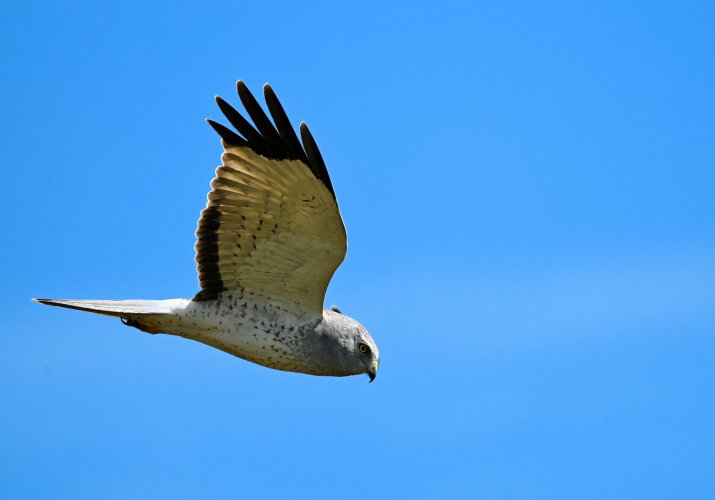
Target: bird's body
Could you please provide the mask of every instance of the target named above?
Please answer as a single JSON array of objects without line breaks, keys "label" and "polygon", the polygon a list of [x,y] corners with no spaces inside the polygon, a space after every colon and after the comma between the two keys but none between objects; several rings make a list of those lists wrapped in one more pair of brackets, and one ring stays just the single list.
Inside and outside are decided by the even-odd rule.
[{"label": "bird's body", "polygon": [[240,81],[239,94],[258,131],[224,101],[217,99],[222,110],[244,138],[216,123],[209,122],[223,138],[225,152],[197,230],[196,257],[201,291],[192,299],[146,300],[73,300],[35,299],[42,303],[118,317],[128,325],[150,333],[166,333],[198,341],[252,362],[274,369],[318,375],[341,376],[368,373],[373,380],[378,367],[379,353],[370,335],[358,322],[334,309],[323,310],[323,297],[331,276],[344,257],[346,249],[345,232],[327,171],[307,127],[301,125],[302,147],[270,87],[264,87],[269,108],[277,127],[277,131]]}]

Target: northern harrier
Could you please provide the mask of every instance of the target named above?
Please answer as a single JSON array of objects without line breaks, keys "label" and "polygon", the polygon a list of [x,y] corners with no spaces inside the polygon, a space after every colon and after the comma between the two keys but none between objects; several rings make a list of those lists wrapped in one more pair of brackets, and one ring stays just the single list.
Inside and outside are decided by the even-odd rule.
[{"label": "northern harrier", "polygon": [[323,309],[324,296],[331,277],[344,258],[347,249],[346,234],[328,172],[315,142],[305,123],[301,123],[299,140],[273,90],[267,83],[263,89],[272,122],[242,81],[237,83],[239,97],[253,125],[222,99],[216,98],[219,107],[236,131],[207,119],[221,137],[224,152],[208,195],[208,202],[199,219],[195,246],[200,292],[192,299],[146,300],[71,300],[33,299],[40,303],[118,317],[126,324],[152,334],[165,333],[196,340],[257,364],[280,370],[327,376],[343,376],[367,373],[372,381],[378,371],[379,353],[373,340],[364,327],[335,308]]}]

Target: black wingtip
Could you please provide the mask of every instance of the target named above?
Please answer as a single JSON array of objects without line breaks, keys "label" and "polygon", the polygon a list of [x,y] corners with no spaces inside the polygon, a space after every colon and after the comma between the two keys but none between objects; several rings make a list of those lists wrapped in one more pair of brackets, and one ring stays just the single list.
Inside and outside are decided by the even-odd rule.
[{"label": "black wingtip", "polygon": [[221,109],[222,105],[227,105],[226,101],[218,95],[216,95],[215,94],[214,99],[216,103]]},{"label": "black wingtip", "polygon": [[220,97],[215,100],[224,115],[239,133],[243,136],[250,147],[260,154],[266,155],[266,142],[262,135],[242,116],[229,104]]},{"label": "black wingtip", "polygon": [[287,116],[284,109],[272,88],[267,82],[263,88],[265,101],[281,138],[287,149],[290,159],[295,159],[300,160],[309,165],[309,161],[291,123]]},{"label": "black wingtip", "polygon": [[224,126],[210,119],[206,119],[206,121],[221,137],[226,143],[232,145],[237,146],[246,145],[247,141],[231,130]]},{"label": "black wingtip", "polygon": [[335,198],[335,193],[326,166],[315,141],[305,122],[300,123],[300,140],[270,84],[265,82],[263,89],[264,96],[272,121],[250,91],[244,82],[240,79],[236,81],[238,95],[248,115],[252,121],[252,124],[219,96],[215,96],[215,100],[223,113],[239,134],[212,120],[206,120],[228,145],[247,146],[257,153],[275,160],[289,159],[299,160],[307,164],[314,176],[325,185]]},{"label": "black wingtip", "polygon": [[306,123],[302,121],[299,128],[301,135],[302,143],[310,163],[310,167],[316,177],[323,182],[330,192],[335,197],[334,190],[324,161],[316,143]]},{"label": "black wingtip", "polygon": [[240,79],[237,83],[237,90],[241,101],[256,128],[265,141],[269,155],[278,159],[285,159],[289,157],[289,151],[279,133],[258,102],[250,91]]}]

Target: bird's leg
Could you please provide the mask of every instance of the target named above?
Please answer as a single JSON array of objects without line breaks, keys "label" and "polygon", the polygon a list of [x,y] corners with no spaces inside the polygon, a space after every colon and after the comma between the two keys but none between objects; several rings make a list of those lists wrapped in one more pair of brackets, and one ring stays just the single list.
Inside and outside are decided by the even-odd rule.
[{"label": "bird's leg", "polygon": [[133,319],[127,318],[120,318],[123,324],[128,326],[133,327],[145,332],[152,334],[157,334],[161,332],[147,325],[141,323]]}]

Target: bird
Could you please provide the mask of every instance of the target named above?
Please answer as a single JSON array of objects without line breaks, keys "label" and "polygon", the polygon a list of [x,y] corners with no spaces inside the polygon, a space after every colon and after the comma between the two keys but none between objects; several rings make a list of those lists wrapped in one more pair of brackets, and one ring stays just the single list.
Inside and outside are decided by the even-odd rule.
[{"label": "bird", "polygon": [[380,357],[376,343],[364,326],[335,307],[324,309],[324,299],[329,282],[347,253],[347,237],[334,189],[321,153],[305,122],[299,125],[299,139],[272,87],[267,82],[262,89],[270,118],[244,83],[240,79],[236,85],[239,99],[252,123],[221,97],[214,97],[219,108],[233,129],[210,119],[205,120],[220,135],[223,152],[196,229],[195,257],[200,290],[192,299],[140,300],[82,300],[34,298],[35,302],[120,318],[124,324],[151,334],[169,334],[200,342],[245,360],[273,369],[319,376],[346,376],[368,374],[371,383],[377,375]]}]

